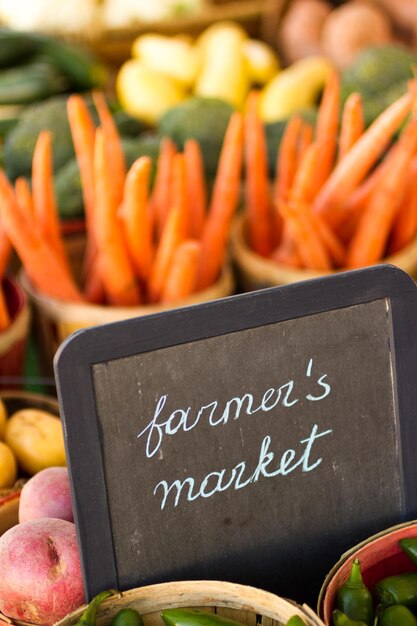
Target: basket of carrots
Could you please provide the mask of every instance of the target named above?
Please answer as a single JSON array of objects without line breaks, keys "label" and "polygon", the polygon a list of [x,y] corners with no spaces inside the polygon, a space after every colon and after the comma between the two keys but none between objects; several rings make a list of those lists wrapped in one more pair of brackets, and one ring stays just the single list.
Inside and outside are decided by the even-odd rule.
[{"label": "basket of carrots", "polygon": [[335,70],[329,76],[320,103],[314,127],[295,114],[287,124],[277,153],[275,175],[271,182],[268,177],[265,130],[258,113],[258,93],[251,93],[245,115],[245,199],[242,213],[234,220],[231,244],[239,281],[245,290],[299,281],[343,270],[355,269],[384,262],[396,265],[413,276],[417,275],[417,113],[416,80],[410,81],[408,90],[391,105],[368,127],[364,125],[363,104],[360,94],[352,93],[341,105],[339,73]]},{"label": "basket of carrots", "polygon": [[22,262],[21,282],[34,308],[36,325],[49,363],[61,341],[75,330],[227,296],[234,290],[233,274],[227,259],[227,247],[232,217],[239,200],[241,171],[243,158],[243,119],[240,113],[232,115],[225,137],[213,188],[208,195],[199,143],[189,140],[181,153],[169,138],[162,139],[151,186],[151,159],[143,155],[127,170],[118,132],[103,93],[95,92],[94,99],[100,124],[95,126],[85,100],[77,93],[68,98],[67,112],[80,172],[86,220],[86,236],[81,257],[71,258],[60,231],[52,174],[53,138],[49,131],[40,132],[33,155],[31,188],[24,179],[17,179],[13,185],[0,170],[0,194],[1,218],[7,236]]}]

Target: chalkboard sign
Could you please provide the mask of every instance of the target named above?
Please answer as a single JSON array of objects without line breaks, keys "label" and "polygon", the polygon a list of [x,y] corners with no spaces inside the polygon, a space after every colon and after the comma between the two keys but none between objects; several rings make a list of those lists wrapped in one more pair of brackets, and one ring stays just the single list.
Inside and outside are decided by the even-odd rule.
[{"label": "chalkboard sign", "polygon": [[302,602],[314,602],[325,575],[344,550],[385,527],[417,517],[417,288],[407,274],[392,266],[379,266],[295,284],[239,295],[209,303],[79,331],[61,346],[54,363],[63,423],[87,597],[109,587],[122,589],[169,580],[218,579],[253,585]]}]

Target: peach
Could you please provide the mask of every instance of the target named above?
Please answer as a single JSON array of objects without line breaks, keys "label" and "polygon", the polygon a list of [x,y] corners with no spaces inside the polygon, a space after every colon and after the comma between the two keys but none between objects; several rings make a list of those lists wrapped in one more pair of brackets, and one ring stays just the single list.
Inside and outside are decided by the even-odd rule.
[{"label": "peach", "polygon": [[70,490],[68,471],[66,467],[51,467],[40,471],[28,480],[22,488],[19,507],[19,522],[24,522],[32,519],[36,519],[45,517],[62,519],[73,522],[74,520]]},{"label": "peach", "polygon": [[74,524],[64,520],[49,518],[43,518],[17,524],[0,537],[0,611],[12,619],[50,626],[72,611],[81,606],[85,601],[79,555]]}]

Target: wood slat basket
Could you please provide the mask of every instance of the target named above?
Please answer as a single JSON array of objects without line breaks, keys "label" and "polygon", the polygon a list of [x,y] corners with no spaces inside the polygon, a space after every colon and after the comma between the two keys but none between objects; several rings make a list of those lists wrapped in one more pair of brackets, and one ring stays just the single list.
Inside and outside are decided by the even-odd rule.
[{"label": "wood slat basket", "polygon": [[[257,254],[249,247],[246,240],[245,229],[246,217],[241,214],[236,217],[232,227],[231,240],[231,252],[235,267],[238,286],[242,291],[250,291],[258,289],[282,285],[323,277],[333,272],[329,271],[319,271],[293,268],[276,263]],[[394,265],[407,272],[412,278],[417,279],[417,236],[409,245],[397,253],[385,258],[382,262]]]},{"label": "wood slat basket", "polygon": [[[102,603],[97,615],[96,626],[108,626],[112,618],[122,608],[133,608],[141,614],[146,626],[162,626],[161,611],[170,608],[197,608],[215,613],[235,620],[246,626],[279,626],[286,623],[291,616],[300,615],[308,626],[324,626],[316,614],[306,605],[301,606],[289,600],[284,599],[269,592],[252,587],[228,582],[200,580],[202,581],[186,581],[170,582],[135,588],[109,598]],[[54,626],[72,626],[77,623],[85,607],[82,607],[60,621]]]},{"label": "wood slat basket", "polygon": [[318,600],[317,611],[324,623],[328,626],[332,623],[332,611],[334,607],[337,590],[343,585],[349,576],[353,560],[359,558],[364,584],[371,590],[378,581],[388,576],[392,576],[409,572],[416,572],[417,568],[401,548],[398,540],[405,538],[417,537],[417,520],[411,520],[383,530],[361,542],[344,553],[326,576],[320,591]]},{"label": "wood slat basket", "polygon": [[[184,307],[226,297],[233,294],[235,290],[234,274],[230,263],[225,263],[221,274],[215,283],[206,288],[172,304],[164,303],[148,304],[132,307],[112,306],[81,303],[64,302],[41,294],[33,287],[24,270],[19,273],[19,281],[29,300],[33,315],[33,326],[40,350],[41,367],[45,375],[53,375],[52,363],[54,355],[61,342],[74,332],[84,328],[120,321],[131,318],[157,313],[171,309]],[[67,241],[68,254],[75,276],[80,276],[85,244],[85,237],[82,235]]]}]

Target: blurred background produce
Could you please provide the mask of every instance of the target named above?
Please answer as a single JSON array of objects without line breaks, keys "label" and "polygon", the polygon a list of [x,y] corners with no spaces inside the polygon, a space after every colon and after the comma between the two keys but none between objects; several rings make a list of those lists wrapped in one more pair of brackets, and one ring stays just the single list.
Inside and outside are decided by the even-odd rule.
[{"label": "blurred background produce", "polygon": [[[149,158],[149,196],[155,183],[163,144],[171,140],[178,154],[184,154],[192,139],[198,146],[208,198],[212,192],[226,130],[234,113],[245,114],[255,91],[257,95],[257,108],[264,135],[267,173],[270,186],[276,183],[281,142],[294,115],[302,118],[305,140],[314,135],[325,86],[336,67],[340,78],[339,121],[352,92],[360,94],[365,129],[405,91],[417,62],[415,46],[415,3],[386,0],[348,0],[340,3],[327,0],[197,0],[141,2],[106,0],[75,3],[58,9],[55,3],[0,0],[0,112],[1,162],[8,180],[15,189],[25,186],[32,194],[34,149],[41,133],[50,132],[52,181],[59,223],[70,258],[76,257],[81,268],[86,238],[85,194],[67,113],[68,101],[75,94],[82,95],[95,129],[101,124],[94,102],[96,92],[102,93],[120,139],[120,148],[127,172],[139,157]],[[241,200],[243,206],[247,192],[247,163],[251,153],[247,148],[241,178]],[[9,274],[16,274],[21,262],[15,253],[10,257]],[[39,347],[32,331],[28,345],[35,362]]]}]

